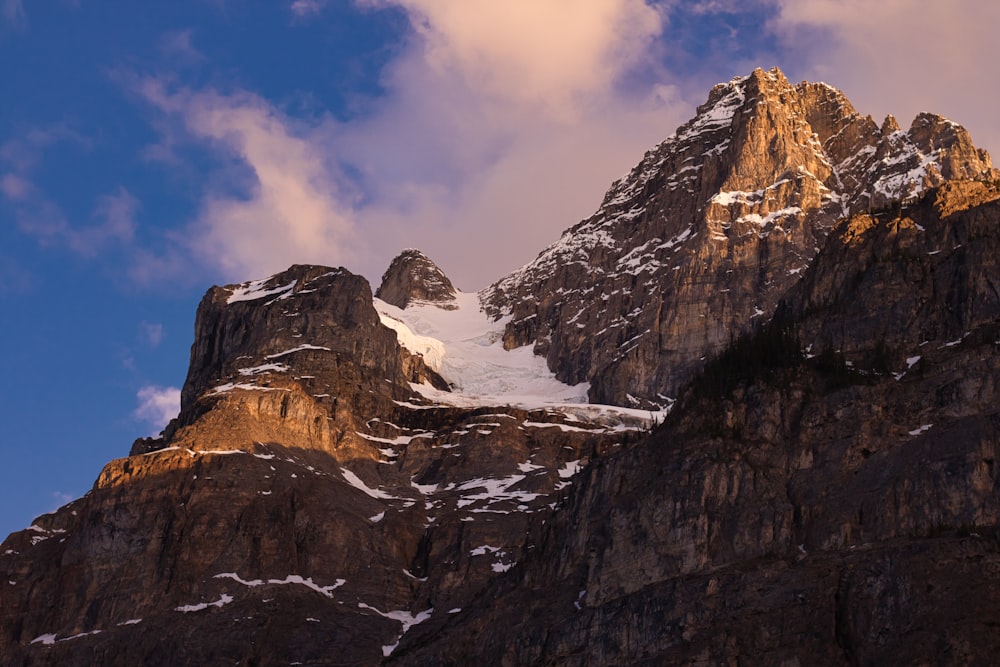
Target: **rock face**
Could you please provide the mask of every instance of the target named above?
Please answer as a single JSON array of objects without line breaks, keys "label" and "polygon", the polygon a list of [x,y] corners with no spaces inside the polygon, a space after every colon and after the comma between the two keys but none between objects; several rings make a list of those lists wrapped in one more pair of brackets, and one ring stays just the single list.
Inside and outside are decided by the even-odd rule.
[{"label": "rock face", "polygon": [[621,405],[665,405],[701,366],[704,357],[716,354],[737,335],[770,318],[780,297],[800,278],[837,220],[852,212],[879,208],[920,195],[926,188],[957,178],[991,181],[999,176],[986,153],[974,147],[965,129],[939,116],[921,114],[906,133],[889,117],[880,129],[870,117],[861,116],[840,92],[824,84],[803,83],[793,87],[777,69],[761,71],[716,86],[696,116],[660,145],[652,149],[630,173],[612,185],[597,213],[570,229],[534,261],[483,291],[484,306],[497,317],[510,316],[505,341],[510,348],[531,344],[561,380],[571,383],[591,381],[591,401]]},{"label": "rock face", "polygon": [[644,441],[591,464],[560,511],[532,533],[526,560],[459,617],[422,626],[394,663],[539,665],[730,664],[836,665],[915,664],[990,664],[1000,647],[1000,636],[991,630],[1000,600],[1000,472],[994,464],[1000,454],[1000,290],[1000,191],[980,183],[952,183],[933,191],[909,208],[872,215],[860,214],[839,223],[775,320],[722,355],[684,392],[666,424]]},{"label": "rock face", "polygon": [[385,273],[375,296],[386,302],[401,308],[405,308],[412,302],[431,302],[443,308],[454,307],[453,303],[457,291],[442,270],[421,252],[415,249],[406,249],[394,259]]},{"label": "rock face", "polygon": [[483,587],[523,557],[524,534],[534,514],[548,513],[588,459],[635,439],[642,420],[506,406],[462,407],[430,402],[412,389],[410,382],[448,386],[418,355],[400,346],[394,331],[383,325],[366,280],[340,268],[295,266],[269,279],[210,289],[199,306],[181,413],[160,438],[137,440],[129,457],[108,463],[89,494],[6,539],[0,557],[6,583],[0,608],[0,652],[4,665],[379,664],[413,625],[464,607]]},{"label": "rock face", "polygon": [[[1000,470],[1000,178],[962,128],[938,116],[920,115],[908,131],[859,115],[838,91],[821,84],[790,85],[778,71],[759,71],[714,88],[696,116],[611,188],[600,209],[526,267],[477,295],[459,293],[432,262],[415,250],[396,257],[374,299],[368,282],[344,269],[299,265],[266,279],[210,289],[200,303],[180,414],[159,438],[136,440],[129,457],[109,462],[88,494],[7,538],[0,547],[0,655],[5,665],[493,665],[775,664],[780,665],[991,664],[1000,648]],[[528,345],[567,383],[589,382],[593,400],[641,406],[643,411],[579,404],[581,388],[554,383]],[[674,402],[655,430],[645,408]],[[516,398],[540,387],[552,393],[535,406]],[[459,324],[447,340],[434,329],[446,317]]]}]

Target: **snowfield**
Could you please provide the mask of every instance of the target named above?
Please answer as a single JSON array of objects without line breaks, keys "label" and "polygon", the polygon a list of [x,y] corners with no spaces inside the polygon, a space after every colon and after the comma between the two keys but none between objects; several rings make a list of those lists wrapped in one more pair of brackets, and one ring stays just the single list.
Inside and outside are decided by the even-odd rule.
[{"label": "snowfield", "polygon": [[508,317],[493,322],[481,308],[478,294],[458,292],[450,310],[428,303],[412,303],[404,310],[376,298],[374,304],[383,324],[396,332],[400,344],[411,352],[422,355],[426,364],[441,375],[453,387],[451,392],[442,391],[425,384],[412,384],[413,389],[429,400],[437,403],[468,407],[508,405],[529,409],[556,409],[589,421],[603,416],[614,422],[646,422],[663,414],[610,406],[587,404],[588,383],[569,385],[557,380],[543,357],[534,355],[532,345],[506,351],[501,340]]}]

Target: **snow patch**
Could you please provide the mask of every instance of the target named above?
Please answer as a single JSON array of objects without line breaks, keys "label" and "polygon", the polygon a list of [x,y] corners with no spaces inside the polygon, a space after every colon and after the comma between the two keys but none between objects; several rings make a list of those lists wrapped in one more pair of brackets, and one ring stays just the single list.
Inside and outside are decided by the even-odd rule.
[{"label": "snow patch", "polygon": [[233,291],[227,299],[227,305],[243,301],[248,301],[277,295],[277,299],[289,296],[296,284],[295,280],[288,284],[280,287],[269,289],[265,288],[266,283],[271,279],[264,279],[251,281],[244,283],[234,288]]},{"label": "snow patch", "polygon": [[213,602],[179,606],[174,609],[175,611],[185,613],[196,612],[204,610],[212,606],[220,608],[232,602],[235,599],[230,595],[226,594],[222,594],[219,600]]},{"label": "snow patch", "polygon": [[308,344],[304,344],[287,350],[266,356],[265,359],[275,359],[300,351],[311,350],[330,351],[330,348]]},{"label": "snow patch", "polygon": [[251,376],[263,373],[276,372],[285,372],[289,370],[289,367],[283,364],[277,363],[272,363],[268,364],[264,364],[252,367],[238,369],[239,374],[245,376]]},{"label": "snow patch", "polygon": [[339,468],[346,482],[373,498],[383,500],[409,500],[407,499],[398,497],[390,494],[380,489],[374,489],[370,487],[354,473],[344,468]]},{"label": "snow patch", "polygon": [[336,579],[334,584],[327,586],[320,586],[314,583],[311,577],[305,578],[299,575],[289,575],[282,579],[272,579],[264,580],[260,579],[250,580],[244,580],[235,573],[219,573],[212,578],[227,578],[249,587],[254,587],[264,585],[299,585],[304,586],[321,594],[328,598],[333,598],[332,591],[347,583],[345,579]]},{"label": "snow patch", "polygon": [[415,615],[411,612],[402,610],[385,612],[359,601],[358,607],[372,611],[379,615],[392,620],[398,621],[401,625],[401,629],[399,634],[395,643],[388,645],[382,647],[383,657],[388,657],[395,650],[403,636],[413,626],[428,620],[433,615],[433,608],[428,609]]}]

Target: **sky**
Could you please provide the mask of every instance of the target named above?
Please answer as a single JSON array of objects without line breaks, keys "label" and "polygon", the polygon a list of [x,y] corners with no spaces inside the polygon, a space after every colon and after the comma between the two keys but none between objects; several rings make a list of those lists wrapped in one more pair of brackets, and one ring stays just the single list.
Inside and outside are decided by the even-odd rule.
[{"label": "sky", "polygon": [[568,227],[594,212],[608,186],[692,115],[714,83],[778,65],[792,82],[823,80],[843,90],[858,110],[879,119],[892,112],[905,128],[919,111],[938,112],[968,127],[976,144],[1000,155],[1000,86],[991,42],[1000,11],[992,0],[883,0],[429,0],[181,0],[137,3],[131,0],[0,0],[0,345],[7,352],[0,392],[0,538],[87,491],[107,461],[126,455],[134,438],[157,433],[175,413],[188,361],[196,305],[209,286],[265,277],[296,262],[343,266],[377,283],[392,257],[405,247],[421,248],[465,291],[477,290],[526,263]]}]

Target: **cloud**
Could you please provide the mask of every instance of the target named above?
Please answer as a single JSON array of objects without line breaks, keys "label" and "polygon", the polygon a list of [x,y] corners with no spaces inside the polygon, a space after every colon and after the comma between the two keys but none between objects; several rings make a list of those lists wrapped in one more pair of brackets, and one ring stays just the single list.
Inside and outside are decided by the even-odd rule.
[{"label": "cloud", "polygon": [[325,0],[295,0],[290,4],[289,8],[293,15],[298,18],[302,18],[315,16],[322,12],[326,4]]},{"label": "cloud", "polygon": [[141,338],[150,348],[155,348],[159,346],[164,337],[164,327],[162,323],[153,323],[142,321],[139,326]]},{"label": "cloud", "polygon": [[0,178],[0,194],[12,201],[20,201],[26,199],[32,190],[31,184],[24,178],[14,173],[5,173]]},{"label": "cloud", "polygon": [[24,196],[14,199],[18,204],[14,212],[21,230],[35,237],[44,245],[56,245],[64,247],[83,257],[92,258],[111,245],[130,245],[134,237],[136,225],[134,217],[140,203],[125,188],[119,188],[115,193],[99,197],[93,216],[97,222],[88,226],[75,226],[70,224],[60,207],[33,187],[24,187]]},{"label": "cloud", "polygon": [[[153,122],[162,140],[150,153],[176,166],[182,142],[209,150],[215,162],[192,220],[175,233],[169,251],[135,263],[145,270],[159,262],[167,272],[188,257],[233,281],[264,276],[296,263],[343,264],[376,280],[398,249],[416,245],[431,254],[464,289],[479,288],[526,262],[568,227],[594,211],[610,182],[637,162],[645,150],[670,134],[692,109],[656,62],[657,40],[665,24],[667,3],[649,4],[641,0],[483,2],[479,0],[355,0],[358,6],[403,9],[412,29],[396,57],[381,71],[382,95],[367,102],[367,113],[339,122],[326,117],[298,118],[247,90],[192,89],[169,85],[167,77],[147,77],[128,84],[159,113]],[[289,5],[303,14],[322,8],[317,2]]]},{"label": "cloud", "polygon": [[431,254],[464,289],[479,288],[529,259],[567,227],[594,210],[612,179],[632,166],[650,146],[669,135],[690,109],[653,61],[655,39],[664,25],[662,12],[640,0],[602,0],[598,2],[432,2],[421,0],[378,0],[367,4],[400,7],[407,11],[415,33],[398,58],[387,66],[382,78],[387,94],[372,105],[372,114],[338,127],[334,138],[341,160],[350,164],[367,199],[355,217],[364,236],[382,240],[369,254],[383,265],[362,267],[367,275],[377,278],[397,250],[414,244]]},{"label": "cloud", "polygon": [[197,64],[205,61],[206,57],[193,45],[193,28],[165,32],[161,37],[159,45],[160,51],[174,63],[181,62],[187,64]]},{"label": "cloud", "polygon": [[367,0],[367,4],[378,6],[398,6],[407,12],[412,26],[421,39],[422,59],[433,71],[442,76],[453,77],[485,96],[507,102],[516,101],[560,115],[572,114],[580,97],[607,92],[622,72],[649,57],[651,45],[662,29],[663,17],[657,9],[641,0],[593,0],[583,3],[572,0],[539,0],[498,2],[490,0]]},{"label": "cloud", "polygon": [[22,0],[2,0],[2,5],[0,5],[0,11],[2,11],[2,15],[5,22],[17,26],[22,26],[26,20],[26,15]]},{"label": "cloud", "polygon": [[49,197],[34,181],[33,173],[42,162],[46,151],[54,145],[67,142],[78,148],[88,149],[91,141],[64,125],[45,127],[33,127],[0,145],[0,161],[10,169],[0,177],[0,195],[10,203],[14,218],[21,230],[35,237],[43,245],[64,247],[79,255],[92,258],[110,246],[129,246],[133,243],[136,227],[135,216],[139,208],[139,201],[124,187],[119,187],[112,193],[98,197],[91,218],[93,222],[88,225],[72,224],[58,203]]},{"label": "cloud", "polygon": [[334,263],[343,261],[351,254],[350,194],[324,146],[322,125],[294,121],[264,99],[245,90],[227,94],[214,90],[170,89],[161,79],[149,78],[137,82],[137,92],[162,113],[180,122],[192,139],[212,148],[218,156],[230,159],[202,194],[199,213],[184,233],[182,243],[202,264],[214,267],[229,279],[243,279],[284,269],[291,263]]},{"label": "cloud", "polygon": [[154,385],[150,385],[141,388],[137,393],[139,404],[132,414],[135,419],[146,422],[155,428],[158,433],[175,417],[179,414],[181,389],[174,387],[165,387]]},{"label": "cloud", "polygon": [[968,127],[976,143],[1000,150],[1000,122],[994,110],[1000,103],[1000,89],[993,85],[994,39],[995,26],[1000,22],[1000,5],[976,0],[954,0],[948,3],[931,3],[920,0],[888,0],[874,4],[860,0],[777,0],[779,11],[771,26],[798,60],[801,76],[825,80],[842,89],[861,111],[881,117],[890,112],[906,123],[922,110],[944,114]]}]

